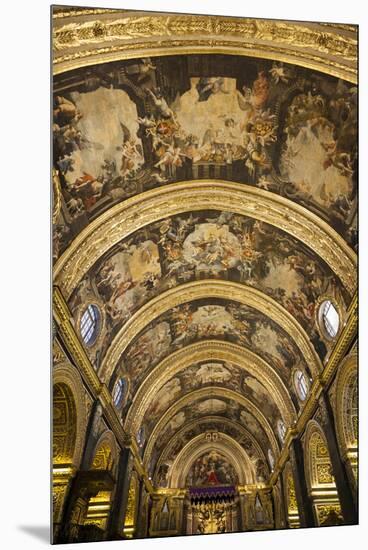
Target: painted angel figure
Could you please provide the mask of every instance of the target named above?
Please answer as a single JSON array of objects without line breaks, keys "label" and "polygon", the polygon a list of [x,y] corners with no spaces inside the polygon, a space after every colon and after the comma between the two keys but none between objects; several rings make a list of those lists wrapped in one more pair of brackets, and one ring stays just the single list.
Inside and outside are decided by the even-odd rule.
[{"label": "painted angel figure", "polygon": [[122,160],[120,170],[123,177],[129,175],[137,169],[139,165],[143,163],[143,152],[141,147],[131,135],[129,130],[123,123],[119,123],[123,132],[123,143],[121,147],[117,147],[117,151],[118,150],[122,151]]},{"label": "painted angel figure", "polygon": [[155,106],[163,118],[174,118],[174,112],[169,106],[166,100],[158,89],[155,94],[152,90],[148,89],[146,91],[150,96]]},{"label": "painted angel figure", "polygon": [[212,94],[216,94],[220,92],[226,94],[230,93],[223,88],[225,83],[224,78],[203,78],[202,76],[196,86],[198,93],[198,102],[207,101]]}]

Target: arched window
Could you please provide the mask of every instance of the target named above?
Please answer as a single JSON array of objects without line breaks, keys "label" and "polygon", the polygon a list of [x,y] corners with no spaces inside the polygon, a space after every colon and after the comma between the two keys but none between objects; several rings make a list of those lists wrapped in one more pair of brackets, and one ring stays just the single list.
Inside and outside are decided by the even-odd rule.
[{"label": "arched window", "polygon": [[286,431],[286,427],[284,423],[281,419],[279,419],[277,425],[278,432],[281,442],[284,442]]},{"label": "arched window", "polygon": [[303,371],[299,370],[297,370],[294,375],[294,383],[298,396],[303,402],[306,398],[308,393],[308,385],[306,377]]},{"label": "arched window", "polygon": [[122,405],[126,394],[126,388],[127,384],[125,378],[121,378],[116,381],[116,382],[114,387],[112,396],[113,398],[114,405],[118,408]]},{"label": "arched window", "polygon": [[337,335],[339,329],[340,323],[339,315],[337,310],[333,304],[330,300],[326,300],[322,302],[320,307],[319,314],[320,323],[322,326],[323,331],[326,337],[332,339]]},{"label": "arched window", "polygon": [[272,471],[274,469],[275,461],[274,455],[273,454],[271,450],[272,449],[268,449],[268,460]]},{"label": "arched window", "polygon": [[89,304],[83,313],[81,317],[80,324],[80,332],[83,340],[85,344],[89,346],[93,345],[96,340],[98,334],[99,328],[100,314],[99,310],[97,306],[93,304]]}]

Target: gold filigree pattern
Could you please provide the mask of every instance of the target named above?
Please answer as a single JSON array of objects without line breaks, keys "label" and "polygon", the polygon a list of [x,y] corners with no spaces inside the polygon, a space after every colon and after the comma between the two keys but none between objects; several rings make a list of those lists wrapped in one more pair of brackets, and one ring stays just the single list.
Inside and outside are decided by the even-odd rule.
[{"label": "gold filigree pattern", "polygon": [[281,414],[290,425],[296,416],[295,409],[287,390],[279,377],[268,364],[251,351],[235,344],[214,340],[210,340],[190,345],[174,353],[162,361],[146,378],[135,395],[133,403],[129,411],[123,428],[128,432],[136,433],[141,423],[146,410],[159,389],[165,381],[192,364],[198,364],[202,361],[209,360],[227,361],[246,369],[259,380],[273,396]]},{"label": "gold filigree pattern", "polygon": [[91,223],[71,244],[54,266],[54,283],[59,286],[65,298],[68,299],[80,280],[102,255],[113,246],[139,229],[166,217],[186,212],[210,209],[236,213],[266,222],[292,235],[303,242],[323,259],[340,279],[347,290],[352,294],[356,287],[356,255],[336,232],[317,216],[290,200],[277,196],[273,193],[241,184],[200,180],[173,184],[142,193],[117,205]]},{"label": "gold filigree pattern", "polygon": [[162,14],[138,15],[134,12],[104,11],[86,10],[86,15],[96,15],[86,21],[82,9],[81,12],[61,13],[55,14],[53,39],[55,72],[60,72],[81,66],[131,57],[160,55],[207,50],[211,47],[211,53],[232,53],[266,57],[310,67],[349,80],[356,81],[357,49],[356,27],[346,26],[343,33],[333,26],[311,25],[304,23],[228,17],[176,14]]},{"label": "gold filigree pattern", "polygon": [[[197,458],[207,451],[213,450],[213,443],[203,439],[203,435],[199,435],[188,442],[176,457],[172,467],[172,477],[170,481],[170,487],[177,488],[185,487],[185,481],[192,464]],[[233,464],[238,476],[240,485],[255,483],[255,474],[254,467],[245,451],[235,440],[222,432],[220,440],[216,444],[216,450],[224,454],[228,459],[229,463]]]},{"label": "gold filigree pattern", "polygon": [[266,315],[282,327],[293,339],[307,362],[313,375],[317,375],[322,369],[321,363],[306,333],[295,319],[282,307],[276,301],[250,286],[221,280],[207,280],[184,284],[163,293],[140,308],[118,332],[110,346],[99,371],[99,375],[102,380],[108,380],[125,350],[131,341],[152,321],[157,317],[172,308],[184,303],[203,298],[226,298],[254,308]]},{"label": "gold filigree pattern", "polygon": [[[211,397],[225,397],[238,403],[251,413],[260,424],[269,440],[271,449],[275,456],[278,454],[278,444],[273,430],[268,420],[251,401],[242,395],[231,390],[215,386],[211,386]],[[194,391],[176,401],[161,417],[149,437],[145,451],[143,462],[146,467],[149,462],[154,446],[168,420],[184,407],[204,397],[208,396],[208,388],[204,388]]]}]

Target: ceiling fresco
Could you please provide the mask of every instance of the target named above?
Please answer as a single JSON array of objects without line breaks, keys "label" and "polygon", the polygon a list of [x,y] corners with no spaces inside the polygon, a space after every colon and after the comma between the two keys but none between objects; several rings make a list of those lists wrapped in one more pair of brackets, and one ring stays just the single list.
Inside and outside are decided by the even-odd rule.
[{"label": "ceiling fresco", "polygon": [[[221,419],[230,421],[234,426],[233,430],[225,423],[224,432],[230,435],[238,432],[236,428],[237,424],[252,435],[265,457],[271,445],[269,439],[260,423],[251,412],[233,399],[216,395],[214,387],[213,393],[194,401],[178,410],[174,410],[168,417],[156,437],[152,450],[149,457],[150,461],[149,470],[153,472],[157,460],[169,442],[185,425],[195,421],[195,423],[203,426],[204,419],[209,416],[216,416],[216,421],[212,421],[212,425],[218,430],[221,425]],[[197,429],[193,427],[192,431],[186,432],[178,439],[167,460],[176,456],[185,445],[189,441],[197,434]],[[241,437],[242,445],[248,454],[256,457],[256,451],[253,443],[247,437]],[[144,453],[145,447],[151,435],[145,432],[141,445],[142,453]],[[266,466],[263,461],[259,466],[259,472]]]},{"label": "ceiling fresco", "polygon": [[195,460],[190,469],[186,479],[186,486],[199,486],[222,485],[236,485],[239,481],[239,480],[234,467],[225,456],[214,450],[202,455]]},{"label": "ceiling fresco", "polygon": [[[111,405],[136,456],[141,461],[155,487],[170,488],[173,463],[184,456],[188,467],[185,486],[238,484],[237,453],[246,452],[257,483],[268,483],[275,463],[284,447],[277,430],[280,419],[288,429],[297,422],[309,397],[298,397],[295,387],[295,370],[302,371],[308,391],[320,374],[337,341],[321,330],[320,305],[324,299],[332,300],[343,327],[353,297],[357,243],[357,87],[352,83],[300,66],[242,55],[195,53],[113,61],[59,72],[53,82],[53,254],[56,284],[97,381],[111,392]],[[83,342],[81,323],[85,312],[94,313],[94,337]],[[186,457],[195,437],[204,447]],[[211,186],[218,202],[211,202]],[[203,342],[201,350],[188,347]],[[238,345],[230,356],[230,343]]]},{"label": "ceiling fresco", "polygon": [[[252,308],[229,300],[213,299],[200,299],[174,308],[155,319],[128,347],[118,368],[123,372],[127,374],[130,380],[130,389],[127,403],[128,407],[140,384],[158,363],[175,351],[195,342],[215,339],[232,342],[252,350],[272,366],[288,388],[290,387],[291,369],[299,365],[303,369],[310,375],[309,369],[295,344],[288,334],[269,318]],[[290,389],[296,404],[297,402],[293,389]],[[266,349],[263,344],[266,338],[268,343]],[[197,379],[203,383],[205,379],[201,377]]]},{"label": "ceiling fresco", "polygon": [[114,205],[144,191],[174,182],[210,178],[240,182],[278,194],[302,205],[326,221],[354,248],[356,244],[357,87],[337,79],[295,66],[264,60],[222,55],[189,55],[136,60],[108,64],[70,72],[55,83],[53,112],[54,162],[61,199],[54,232],[54,259],[61,254],[73,238],[97,216]]},{"label": "ceiling fresco", "polygon": [[151,461],[149,467],[150,473],[154,475],[154,482],[159,487],[166,487],[168,483],[168,479],[174,460],[187,443],[199,435],[203,435],[204,439],[215,441],[221,437],[221,433],[225,433],[234,439],[245,451],[254,466],[257,480],[260,481],[265,481],[269,472],[269,467],[259,446],[244,431],[244,427],[233,421],[224,420],[222,417],[211,416],[211,417],[200,419],[198,422],[192,423],[183,429],[167,443],[162,455],[159,458],[156,447],[151,456]]},{"label": "ceiling fresco", "polygon": [[[97,299],[105,313],[104,338],[97,357],[92,358],[98,365],[111,341],[130,316],[151,299],[172,288],[190,281],[205,279],[225,279],[253,287],[270,296],[290,313],[307,332],[321,358],[327,353],[326,344],[319,339],[316,327],[315,305],[321,295],[332,295],[344,310],[349,301],[349,296],[329,267],[320,258],[301,242],[284,232],[266,223],[232,213],[213,211],[202,211],[189,213],[164,219],[139,230],[110,249],[89,271],[72,295],[68,305],[77,316],[81,304]],[[258,334],[259,343],[267,335],[275,340],[264,326]],[[243,328],[241,338],[246,339]],[[162,332],[163,346],[165,338]]]},{"label": "ceiling fresco", "polygon": [[146,434],[150,434],[160,418],[177,400],[199,388],[208,387],[210,392],[212,386],[217,385],[239,392],[252,401],[269,421],[276,432],[276,424],[280,414],[273,398],[262,384],[245,370],[229,363],[211,362],[205,362],[193,365],[181,371],[171,378],[158,390],[145,413],[142,423]]}]

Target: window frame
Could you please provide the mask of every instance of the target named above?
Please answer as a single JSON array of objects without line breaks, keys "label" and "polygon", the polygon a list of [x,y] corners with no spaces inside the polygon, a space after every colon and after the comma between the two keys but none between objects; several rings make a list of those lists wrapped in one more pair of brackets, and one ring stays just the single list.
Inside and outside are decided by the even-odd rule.
[{"label": "window frame", "polygon": [[85,308],[81,314],[79,322],[79,330],[83,343],[88,347],[93,346],[96,342],[100,331],[101,317],[101,313],[99,307],[93,303],[89,303]]}]

